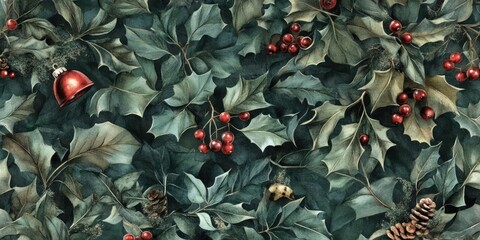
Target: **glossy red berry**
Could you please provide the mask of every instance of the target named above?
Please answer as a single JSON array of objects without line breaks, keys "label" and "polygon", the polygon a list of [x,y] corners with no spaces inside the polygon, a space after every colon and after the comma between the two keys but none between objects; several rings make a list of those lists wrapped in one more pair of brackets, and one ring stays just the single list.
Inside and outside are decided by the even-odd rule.
[{"label": "glossy red berry", "polygon": [[368,144],[369,140],[369,135],[367,134],[362,134],[359,139],[360,142],[362,146],[364,146]]},{"label": "glossy red berry", "polygon": [[337,4],[337,0],[320,0],[321,7],[324,9],[329,10],[333,9]]},{"label": "glossy red berry", "polygon": [[226,123],[230,122],[231,117],[229,113],[227,112],[222,112],[221,114],[220,112],[219,119],[220,121],[224,123]]},{"label": "glossy red berry", "polygon": [[391,121],[394,125],[398,125],[403,123],[403,116],[399,115],[401,114],[395,113],[394,114],[393,113],[391,117]]},{"label": "glossy red berry", "polygon": [[141,235],[142,240],[151,240],[153,237],[152,233],[149,231],[143,231]]},{"label": "glossy red berry", "polygon": [[5,78],[8,77],[9,74],[7,70],[1,70],[0,72],[0,76],[1,78]]},{"label": "glossy red berry", "polygon": [[133,234],[129,233],[128,233],[123,236],[123,240],[135,240],[135,236]]},{"label": "glossy red berry", "polygon": [[411,113],[411,106],[407,104],[404,104],[399,107],[399,113],[404,117],[406,117],[410,115]]},{"label": "glossy red berry", "polygon": [[420,102],[424,101],[426,99],[427,95],[426,91],[422,89],[415,89],[413,93],[413,97],[415,101]]},{"label": "glossy red berry", "polygon": [[399,33],[402,29],[403,26],[402,26],[401,22],[397,20],[393,20],[393,22],[392,20],[389,26],[389,30],[393,33]]},{"label": "glossy red berry", "polygon": [[435,116],[435,111],[430,107],[426,106],[421,109],[421,116],[424,120],[428,120],[434,118]]},{"label": "glossy red berry", "polygon": [[301,30],[301,25],[297,23],[293,23],[290,27],[290,31],[295,34],[299,33]]},{"label": "glossy red berry", "polygon": [[307,36],[305,37],[304,37],[301,39],[299,44],[301,48],[306,48],[310,47],[310,44],[311,46],[313,40],[309,37]]},{"label": "glossy red berry", "polygon": [[477,80],[480,76],[480,71],[479,69],[474,67],[469,67],[471,68],[468,68],[466,72],[466,76],[471,80]]},{"label": "glossy red berry", "polygon": [[16,77],[16,73],[14,71],[10,71],[8,74],[8,75],[10,79],[14,79]]},{"label": "glossy red berry", "polygon": [[467,76],[464,72],[460,71],[455,74],[455,79],[459,82],[463,82],[467,80]]},{"label": "glossy red berry", "polygon": [[18,25],[17,21],[13,19],[8,19],[10,20],[7,20],[6,24],[6,28],[9,30],[13,30],[17,29]]},{"label": "glossy red berry", "polygon": [[455,68],[455,64],[449,60],[444,60],[442,65],[445,71],[450,71],[454,69]]},{"label": "glossy red berry", "polygon": [[194,134],[194,138],[199,140],[203,140],[205,137],[205,133],[203,129],[197,129]]},{"label": "glossy red berry", "polygon": [[239,114],[239,119],[242,121],[248,121],[250,118],[250,113],[248,112],[243,112]]},{"label": "glossy red berry", "polygon": [[402,42],[402,43],[406,44],[410,44],[413,40],[413,36],[410,34],[412,33],[406,32],[404,33],[400,36],[400,38]]},{"label": "glossy red berry", "polygon": [[288,49],[289,45],[285,43],[282,42],[280,45],[280,51],[283,53],[287,53],[288,51]]},{"label": "glossy red berry", "polygon": [[407,93],[403,92],[399,94],[398,93],[396,100],[398,105],[404,104],[408,102],[408,98],[409,98]]},{"label": "glossy red berry", "polygon": [[299,49],[298,45],[294,44],[291,44],[288,49],[288,53],[292,55],[294,55],[298,54]]},{"label": "glossy red berry", "polygon": [[451,52],[449,59],[452,63],[457,64],[455,63],[460,63],[462,59],[462,57],[461,53],[457,52],[453,52],[452,54]]},{"label": "glossy red berry", "polygon": [[233,133],[229,131],[224,131],[221,137],[221,138],[224,143],[232,143],[234,140],[234,135]]},{"label": "glossy red berry", "polygon": [[284,43],[289,44],[293,43],[295,38],[294,37],[292,34],[286,33],[288,34],[283,35],[282,40]]},{"label": "glossy red berry", "polygon": [[234,145],[231,143],[227,143],[222,147],[222,151],[225,155],[229,155],[233,153],[234,149]]},{"label": "glossy red berry", "polygon": [[276,51],[278,50],[276,45],[272,43],[268,45],[267,48],[267,53],[270,55],[272,55],[278,52]]},{"label": "glossy red berry", "polygon": [[198,149],[201,153],[205,154],[209,152],[209,148],[207,144],[203,143],[199,145],[198,148]]},{"label": "glossy red berry", "polygon": [[221,150],[222,148],[222,143],[221,141],[217,139],[213,139],[213,141],[212,139],[209,145],[210,149],[214,152],[217,152]]}]

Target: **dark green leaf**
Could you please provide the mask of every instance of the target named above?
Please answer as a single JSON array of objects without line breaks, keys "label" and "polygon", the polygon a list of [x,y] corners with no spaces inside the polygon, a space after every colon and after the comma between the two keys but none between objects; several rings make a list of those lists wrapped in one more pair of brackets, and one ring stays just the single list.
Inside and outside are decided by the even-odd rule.
[{"label": "dark green leaf", "polygon": [[299,71],[309,66],[316,65],[321,64],[319,63],[325,62],[325,57],[328,52],[328,48],[322,40],[321,42],[321,35],[320,31],[315,31],[312,39],[313,41],[310,47],[299,52],[298,55],[288,61],[288,63],[283,67],[282,67],[278,73],[278,75],[282,75],[286,73],[295,72]]},{"label": "dark green leaf", "polygon": [[424,85],[425,73],[424,65],[423,64],[424,58],[420,50],[413,46],[403,46],[400,50],[400,60],[403,65],[405,74],[408,78],[421,85]]},{"label": "dark green leaf", "polygon": [[129,72],[139,67],[140,67],[138,61],[133,53],[125,46],[119,41],[121,40],[117,38],[115,39],[109,39],[90,41],[86,41],[92,50],[99,64],[98,67],[107,66],[109,70],[117,74],[123,72]]},{"label": "dark green leaf", "polygon": [[186,23],[185,25],[189,41],[198,41],[204,36],[209,36],[215,38],[220,34],[222,30],[226,25],[223,21],[220,14],[220,10],[217,4],[202,4],[199,9],[194,12]]},{"label": "dark green leaf", "polygon": [[187,194],[188,199],[193,203],[197,203],[199,204],[207,202],[207,190],[202,182],[202,181],[190,174],[186,173],[185,172],[186,177],[184,182],[186,186],[188,191]]},{"label": "dark green leaf", "polygon": [[207,202],[211,205],[218,203],[223,200],[230,187],[228,183],[228,181],[229,171],[215,177],[215,179],[214,184],[207,189],[207,195],[208,197]]},{"label": "dark green leaf", "polygon": [[456,163],[455,165],[455,160],[452,159],[442,164],[438,169],[436,174],[433,178],[434,181],[437,188],[442,195],[445,203],[446,199],[447,199],[453,194],[452,190],[454,189],[458,182],[455,169]]},{"label": "dark green leaf", "polygon": [[16,123],[25,119],[31,114],[35,112],[33,105],[36,96],[36,92],[28,96],[17,96],[13,95],[10,99],[5,102],[4,107],[0,109],[0,125],[6,128],[8,132],[13,133],[13,129]]},{"label": "dark green leaf", "polygon": [[47,20],[46,19],[38,18],[32,18],[26,20],[22,22],[22,29],[25,33],[28,36],[32,36],[36,39],[43,39],[47,37],[51,39],[56,42],[60,40],[60,38],[54,25]]},{"label": "dark green leaf", "polygon": [[322,102],[330,100],[334,98],[333,92],[325,87],[318,78],[310,75],[305,75],[300,72],[298,72],[283,81],[279,81],[277,84],[272,87],[273,92],[277,94],[285,94],[291,97],[296,97],[302,101],[306,99],[310,105],[314,105],[318,102]]},{"label": "dark green leaf", "polygon": [[333,22],[320,31],[322,38],[322,42],[326,45],[323,47],[328,48],[328,57],[336,63],[354,65],[358,64],[362,60],[364,56],[364,52],[360,45],[355,41],[344,23],[337,21],[338,22]]},{"label": "dark green leaf", "polygon": [[218,205],[213,209],[209,210],[215,213],[224,221],[231,224],[236,224],[247,220],[254,219],[253,213],[248,211],[243,208],[241,204],[234,205],[230,203],[223,203]]},{"label": "dark green leaf", "polygon": [[459,112],[459,115],[455,117],[455,119],[459,124],[461,128],[468,130],[471,136],[480,136],[480,103],[476,103],[478,104],[471,104],[466,108],[458,108]]},{"label": "dark green leaf", "polygon": [[161,58],[166,55],[170,54],[166,45],[155,33],[144,29],[136,28],[131,28],[126,26],[126,36],[128,43],[129,48],[133,50],[136,54],[147,59],[152,60],[157,60]]},{"label": "dark green leaf", "polygon": [[233,21],[233,26],[238,32],[246,24],[252,20],[262,16],[263,0],[235,0],[233,6],[229,9],[232,13]]},{"label": "dark green leaf", "polygon": [[212,71],[214,77],[221,78],[226,78],[233,74],[241,69],[240,61],[237,53],[240,51],[241,47],[237,45],[230,47],[216,50],[212,51],[205,51],[195,52],[190,59],[190,62],[193,69],[197,74],[203,74],[209,71]]},{"label": "dark green leaf", "polygon": [[440,12],[440,14],[447,18],[457,22],[462,22],[466,20],[471,16],[473,9],[473,0],[445,0],[442,5]]},{"label": "dark green leaf", "polygon": [[99,3],[102,9],[103,9],[111,15],[118,18],[125,17],[131,15],[143,13],[149,13],[150,11],[148,7],[148,0],[99,0]]},{"label": "dark green leaf", "polygon": [[69,23],[72,29],[79,33],[81,32],[84,22],[82,10],[75,4],[73,0],[53,0],[54,3],[58,13]]},{"label": "dark green leaf", "polygon": [[438,151],[439,151],[441,144],[436,145],[422,150],[418,157],[416,159],[410,177],[411,182],[413,182],[418,189],[419,185],[420,187],[419,182],[430,172],[437,169],[439,167],[438,160],[440,156]]},{"label": "dark green leaf", "polygon": [[28,54],[32,54],[38,59],[46,59],[50,57],[55,51],[55,47],[47,45],[46,40],[38,40],[32,37],[26,38],[24,39],[15,37],[11,36],[13,37],[8,37],[10,44],[8,48],[5,48],[4,53],[8,53],[17,55]]},{"label": "dark green leaf", "polygon": [[480,205],[476,204],[471,207],[458,212],[454,220],[452,225],[446,229],[444,231],[441,236],[447,239],[465,239],[469,236],[472,236],[480,231]]}]

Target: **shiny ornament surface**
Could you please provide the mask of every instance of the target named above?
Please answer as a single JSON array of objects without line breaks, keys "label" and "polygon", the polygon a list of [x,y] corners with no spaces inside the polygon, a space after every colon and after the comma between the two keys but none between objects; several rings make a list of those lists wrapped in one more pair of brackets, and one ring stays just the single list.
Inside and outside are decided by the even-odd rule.
[{"label": "shiny ornament surface", "polygon": [[57,67],[53,73],[55,79],[53,85],[53,89],[56,100],[60,107],[63,107],[73,102],[85,94],[88,90],[93,84],[93,83],[86,75],[79,71],[75,70],[68,70],[62,67]]}]

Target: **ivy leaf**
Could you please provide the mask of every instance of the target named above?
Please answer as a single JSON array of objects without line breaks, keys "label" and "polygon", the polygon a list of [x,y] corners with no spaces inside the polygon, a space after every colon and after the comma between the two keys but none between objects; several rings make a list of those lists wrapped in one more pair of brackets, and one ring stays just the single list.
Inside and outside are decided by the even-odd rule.
[{"label": "ivy leaf", "polygon": [[192,13],[191,17],[189,19],[185,24],[186,29],[188,38],[188,41],[198,41],[204,36],[209,36],[215,38],[220,34],[222,30],[226,25],[223,21],[220,14],[220,9],[217,4],[202,4],[199,9]]},{"label": "ivy leaf", "polygon": [[55,152],[51,146],[45,144],[43,138],[38,129],[31,132],[20,133],[4,136],[3,141],[3,148],[11,154],[13,155],[16,164],[21,171],[34,173],[36,175],[41,179],[45,188],[47,185],[48,174],[51,168],[51,159]]},{"label": "ivy leaf", "polygon": [[313,76],[309,75],[307,76],[300,72],[298,72],[283,81],[279,81],[276,85],[272,87],[273,92],[277,94],[284,94],[290,97],[295,97],[302,101],[306,99],[309,105],[314,105],[318,102],[332,100],[334,97],[332,92],[324,86],[319,79]]},{"label": "ivy leaf", "polygon": [[444,204],[447,199],[451,196],[453,192],[452,192],[458,183],[458,179],[457,178],[455,169],[456,163],[455,165],[455,160],[452,159],[442,164],[438,169],[436,174],[434,175],[433,180],[434,181],[437,188],[443,196],[443,200]]},{"label": "ivy leaf", "polygon": [[396,100],[398,93],[403,92],[403,87],[404,77],[403,73],[398,72],[392,68],[388,70],[384,71],[374,71],[374,75],[368,84],[358,90],[364,90],[368,93],[371,100],[372,109],[371,112],[374,112],[376,109],[392,105],[396,105]]},{"label": "ivy leaf", "polygon": [[74,30],[78,33],[80,33],[84,23],[83,15],[82,10],[72,1],[74,0],[53,0],[56,9],[59,14],[69,23],[73,30]]},{"label": "ivy leaf", "polygon": [[319,5],[319,1],[313,0],[290,0],[291,7],[289,12],[285,20],[289,23],[292,22],[297,21],[312,22],[320,12],[318,9],[321,9],[321,6]]},{"label": "ivy leaf", "polygon": [[465,21],[472,15],[473,7],[473,0],[445,0],[442,5],[441,9],[440,10],[440,15],[441,15],[450,19],[453,21],[457,22],[461,22]]},{"label": "ivy leaf", "polygon": [[98,90],[93,96],[88,107],[88,113],[91,115],[95,115],[99,116],[100,113],[105,111],[117,113],[124,115],[128,115],[133,114],[142,117],[146,108],[153,100],[158,95],[157,91],[151,89],[146,82],[145,78],[132,75],[133,74],[123,74],[118,77],[115,84],[103,89]]},{"label": "ivy leaf", "polygon": [[8,37],[10,43],[8,48],[5,48],[4,53],[9,53],[13,55],[32,54],[38,59],[46,59],[50,57],[55,51],[55,47],[47,45],[46,40],[38,40],[32,37],[26,38]]},{"label": "ivy leaf", "polygon": [[471,136],[480,136],[480,103],[476,103],[478,104],[471,104],[466,108],[458,108],[459,112],[458,110],[459,115],[456,116],[455,119],[459,124],[461,128],[468,130]]},{"label": "ivy leaf", "polygon": [[272,118],[268,115],[261,114],[254,118],[253,118],[248,126],[240,130],[250,141],[256,145],[263,151],[269,146],[279,146],[288,141],[288,137],[286,133],[286,127],[277,119]]},{"label": "ivy leaf", "polygon": [[352,36],[349,32],[345,23],[337,21],[338,22],[333,22],[320,31],[322,37],[322,41],[325,45],[324,47],[328,49],[328,55],[331,60],[336,63],[352,65],[353,66],[357,64],[362,60],[364,56],[364,52],[359,44],[355,42]]},{"label": "ivy leaf", "polygon": [[411,182],[414,183],[418,190],[420,186],[419,183],[426,175],[432,171],[436,170],[439,166],[437,162],[440,157],[439,151],[441,144],[438,144],[422,150],[417,158],[416,158],[410,177]]},{"label": "ivy leaf", "polygon": [[383,24],[381,21],[377,21],[369,17],[356,17],[351,21],[350,21],[347,27],[349,31],[355,35],[362,41],[372,38],[381,38],[394,39],[394,37],[390,36],[384,31]]},{"label": "ivy leaf", "polygon": [[43,39],[47,37],[51,39],[55,42],[60,41],[60,38],[56,31],[55,27],[52,23],[45,19],[39,18],[32,18],[26,20],[22,22],[22,29],[25,33],[26,36],[31,36],[35,38],[36,39]]},{"label": "ivy leaf", "polygon": [[223,103],[225,111],[232,113],[238,113],[256,110],[257,109],[265,108],[271,106],[271,104],[267,103],[264,97],[263,93],[267,80],[267,73],[266,73],[255,79],[249,80],[244,79],[241,75],[240,79],[234,87],[228,88],[226,95],[223,99]]},{"label": "ivy leaf", "polygon": [[453,153],[453,158],[459,168],[464,174],[464,180],[461,187],[468,186],[478,189],[480,189],[480,151],[476,144],[473,144],[465,142],[461,143],[457,138],[456,141],[452,149]]},{"label": "ivy leaf", "polygon": [[6,128],[9,133],[13,133],[13,129],[16,123],[25,119],[31,114],[35,112],[33,105],[36,96],[36,92],[28,96],[17,96],[13,95],[10,99],[5,102],[4,106],[0,110],[0,125]]},{"label": "ivy leaf", "polygon": [[125,26],[126,30],[126,37],[128,41],[128,47],[134,51],[137,55],[150,60],[157,60],[161,58],[166,55],[170,55],[167,47],[165,42],[164,42],[154,33],[150,31],[143,29],[137,28],[133,28]]},{"label": "ivy leaf", "polygon": [[37,179],[35,178],[30,184],[24,187],[14,187],[13,193],[11,197],[11,205],[17,219],[27,214],[30,213],[35,209],[35,204],[40,198],[37,192]]},{"label": "ivy leaf", "polygon": [[201,180],[188,173],[185,173],[186,177],[184,182],[186,186],[188,191],[187,194],[188,199],[193,203],[195,203],[199,204],[207,202],[207,190]]},{"label": "ivy leaf", "polygon": [[99,0],[100,7],[111,15],[118,18],[122,18],[131,15],[143,13],[149,13],[150,11],[148,7],[148,0]]},{"label": "ivy leaf", "polygon": [[91,41],[85,41],[90,47],[96,58],[99,65],[98,67],[107,66],[109,70],[117,74],[123,72],[129,72],[140,67],[140,66],[133,52],[129,51],[129,49],[121,43],[119,37],[114,39],[107,39]]},{"label": "ivy leaf", "polygon": [[359,190],[359,191],[354,194],[344,203],[349,206],[355,211],[356,215],[356,220],[385,212],[394,207],[395,207],[395,203],[393,201],[393,193],[395,186],[397,182],[397,178],[393,177],[384,177]]},{"label": "ivy leaf", "polygon": [[412,141],[417,141],[421,143],[425,143],[430,144],[430,142],[433,138],[433,129],[436,125],[433,120],[424,120],[421,116],[421,112],[420,107],[415,103],[411,103],[411,107],[413,111],[409,117],[404,119],[403,125],[404,127],[404,133],[410,137]]},{"label": "ivy leaf", "polygon": [[381,125],[381,123],[377,120],[373,119],[366,115],[367,120],[371,128],[370,135],[369,145],[371,146],[371,150],[370,157],[376,159],[381,165],[383,169],[384,165],[385,157],[387,152],[391,147],[392,147],[397,145],[388,138],[387,133],[388,129]]},{"label": "ivy leaf", "polygon": [[[11,190],[12,188],[10,187],[11,175],[8,170],[7,159],[8,158],[6,158],[1,161],[0,162],[0,169],[2,169],[2,171],[0,173],[0,195],[1,195]],[[2,227],[0,223],[0,228]],[[1,214],[1,210],[0,208],[0,212]],[[2,219],[0,216],[0,220]]]},{"label": "ivy leaf", "polygon": [[167,108],[163,108],[161,112],[152,116],[152,123],[151,128],[147,131],[152,134],[156,137],[169,134],[174,134],[178,141],[181,135],[188,129],[196,126],[195,117],[191,112],[186,109],[174,110]]},{"label": "ivy leaf", "polygon": [[235,0],[233,5],[230,9],[233,19],[232,18],[233,27],[238,31],[246,24],[252,20],[262,16],[263,0]]},{"label": "ivy leaf", "polygon": [[173,107],[178,107],[193,104],[202,104],[206,102],[209,96],[213,94],[215,87],[212,74],[210,71],[202,75],[198,75],[193,73],[178,84],[173,86],[174,95],[164,101],[168,104]]},{"label": "ivy leaf", "polygon": [[421,84],[419,85],[424,85],[425,73],[423,62],[424,60],[423,54],[422,56],[421,51],[413,46],[402,46],[400,50],[400,60],[404,67],[404,71],[405,75],[416,83]]},{"label": "ivy leaf", "polygon": [[420,47],[426,44],[440,41],[444,41],[445,37],[453,33],[455,29],[455,22],[448,20],[444,18],[439,18],[431,20],[425,18],[411,29],[410,29],[413,39],[413,43]]},{"label": "ivy leaf", "polygon": [[253,213],[249,212],[243,208],[241,203],[236,205],[234,205],[230,203],[223,203],[218,205],[214,208],[209,210],[215,213],[224,221],[231,224],[236,224],[247,220],[254,219]]},{"label": "ivy leaf", "polygon": [[471,207],[460,211],[456,214],[455,218],[450,226],[442,232],[441,237],[448,239],[467,239],[472,236],[480,232],[480,205],[476,204]]}]

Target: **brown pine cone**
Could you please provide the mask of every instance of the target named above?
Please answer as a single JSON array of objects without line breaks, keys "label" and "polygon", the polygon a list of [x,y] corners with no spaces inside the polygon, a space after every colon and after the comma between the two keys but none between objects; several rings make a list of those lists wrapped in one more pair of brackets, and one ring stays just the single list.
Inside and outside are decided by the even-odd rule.
[{"label": "brown pine cone", "polygon": [[167,198],[165,194],[164,196],[164,193],[157,189],[153,189],[147,193],[146,197],[148,201],[148,202],[144,207],[143,209],[145,213],[146,213],[151,217],[162,217],[166,215],[167,215],[168,211],[167,206]]},{"label": "brown pine cone", "polygon": [[406,223],[398,223],[393,226],[390,227],[390,229],[387,229],[386,233],[390,240],[396,240],[415,239],[415,233],[416,229],[414,225],[410,222]]},{"label": "brown pine cone", "polygon": [[427,228],[429,223],[430,223],[430,220],[434,217],[436,209],[436,205],[434,201],[432,199],[428,198],[422,198],[411,211],[410,217],[412,224],[414,224],[417,230],[416,234],[419,236],[424,236],[428,235],[429,232]]}]

